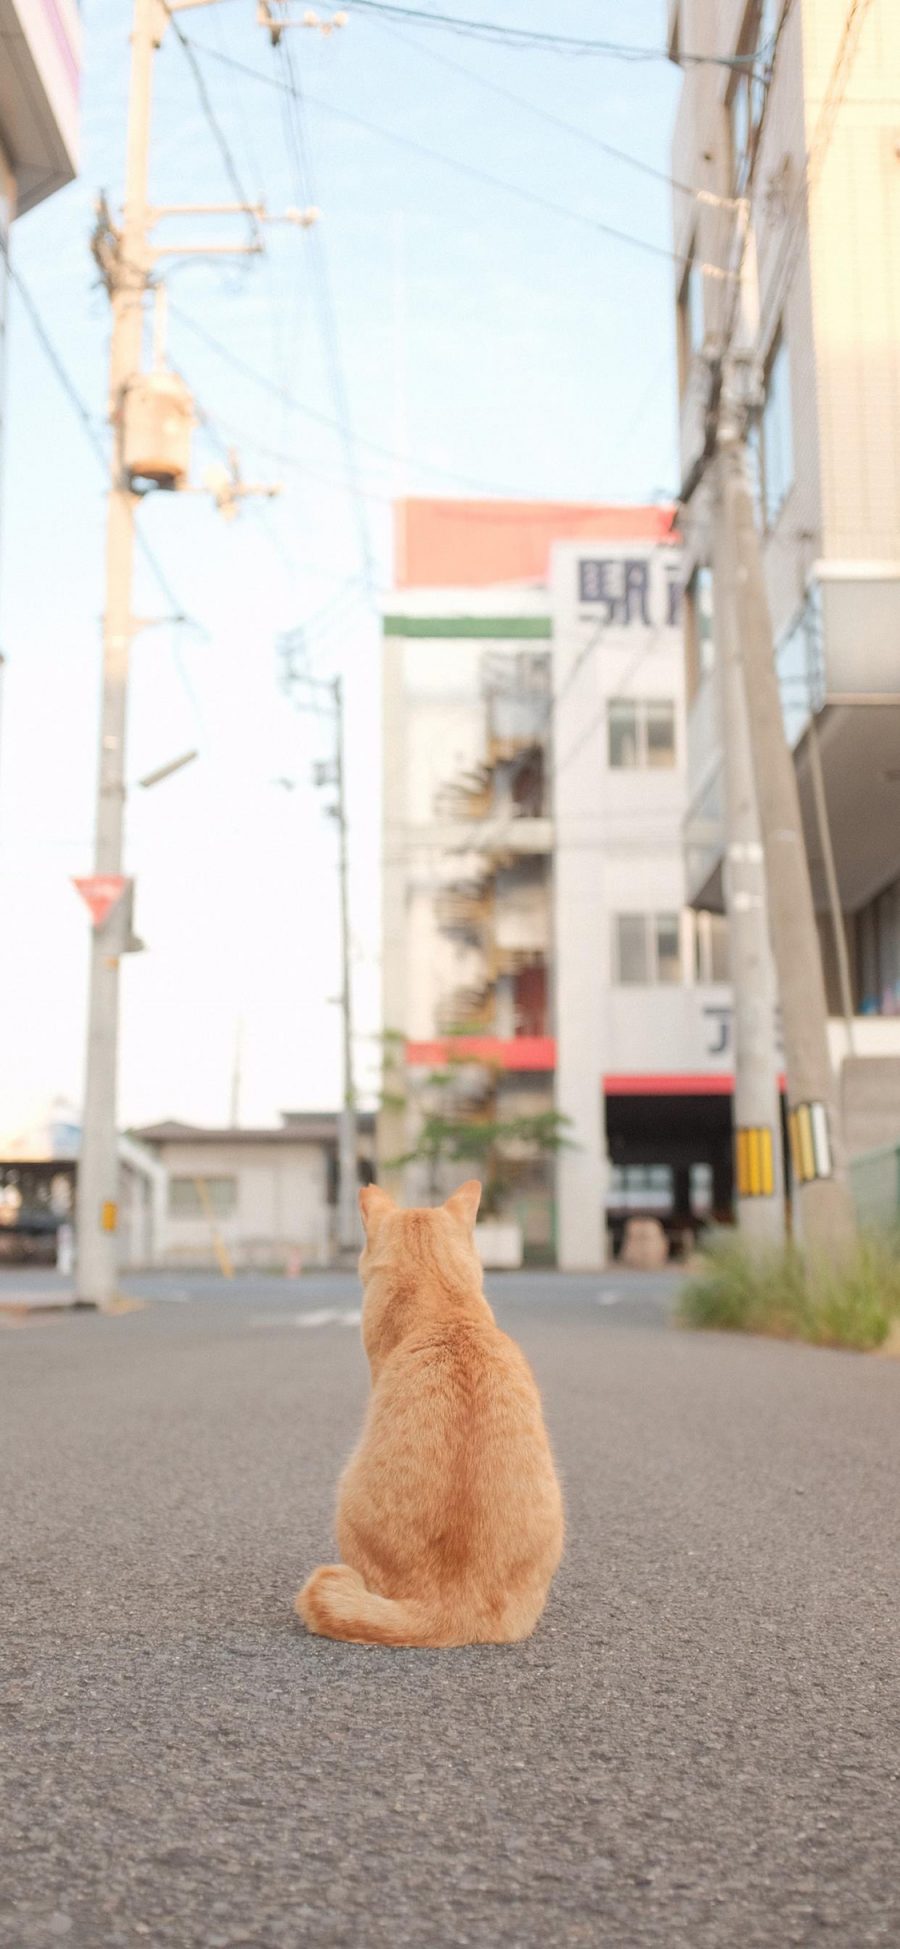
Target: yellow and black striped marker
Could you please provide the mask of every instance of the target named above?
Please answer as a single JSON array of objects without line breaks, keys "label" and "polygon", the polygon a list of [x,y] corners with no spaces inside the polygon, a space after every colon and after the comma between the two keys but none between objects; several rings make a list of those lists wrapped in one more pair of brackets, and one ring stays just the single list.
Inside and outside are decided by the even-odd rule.
[{"label": "yellow and black striped marker", "polygon": [[788,1129],[794,1178],[799,1183],[830,1178],[834,1172],[826,1106],[821,1101],[798,1105],[788,1113]]},{"label": "yellow and black striped marker", "polygon": [[774,1193],[774,1151],[772,1130],[768,1127],[739,1127],[735,1134],[737,1195],[742,1198],[755,1197],[771,1197]]}]

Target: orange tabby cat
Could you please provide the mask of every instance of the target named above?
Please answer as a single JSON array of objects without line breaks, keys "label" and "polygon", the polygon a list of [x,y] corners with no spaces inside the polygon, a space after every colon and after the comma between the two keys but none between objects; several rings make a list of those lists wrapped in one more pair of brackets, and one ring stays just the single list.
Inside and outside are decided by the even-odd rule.
[{"label": "orange tabby cat", "polygon": [[359,1265],[364,1287],[362,1334],[371,1369],[372,1391],[362,1437],[341,1478],[336,1530],[344,1564],[317,1568],[296,1598],[296,1609],[312,1633],[369,1644],[439,1647],[522,1640],[532,1632],[542,1612],[563,1545],[562,1500],[535,1383],[523,1353],[497,1326],[485,1296],[473,1232],[482,1187],[470,1180],[440,1208],[400,1211],[386,1193],[373,1185],[359,1192],[367,1239]]}]

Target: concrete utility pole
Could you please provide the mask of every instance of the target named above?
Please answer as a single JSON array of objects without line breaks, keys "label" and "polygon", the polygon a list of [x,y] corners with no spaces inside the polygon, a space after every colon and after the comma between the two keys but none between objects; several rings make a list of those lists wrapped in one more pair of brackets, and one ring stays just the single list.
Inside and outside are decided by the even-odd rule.
[{"label": "concrete utility pole", "polygon": [[733,554],[737,656],[740,661],[764,852],[772,944],[776,964],[784,1040],[792,1159],[801,1237],[810,1250],[823,1256],[843,1253],[854,1240],[855,1226],[844,1166],[836,1084],[829,1053],[825,988],[795,771],[784,730],[771,627],[747,464],[745,439],[734,423],[721,427],[715,481],[718,520]]},{"label": "concrete utility pole", "polygon": [[358,1197],[358,1145],[356,1097],[354,1075],[351,964],[348,888],[348,830],[345,787],[343,691],[341,677],[334,680],[336,813],[339,837],[339,878],[342,976],[341,993],[343,1073],[343,1096],[339,1127],[338,1237],[341,1250],[353,1250],[359,1243]]},{"label": "concrete utility pole", "polygon": [[775,1022],[776,1010],[775,983],[769,934],[765,868],[751,752],[738,612],[738,573],[732,532],[726,517],[725,475],[730,464],[727,443],[737,430],[726,421],[727,404],[723,404],[715,469],[713,556],[716,663],[724,769],[727,837],[724,876],[734,1010],[734,1138],[736,1211],[740,1230],[753,1245],[776,1246],[783,1240],[785,1225],[783,1149]]},{"label": "concrete utility pole", "polygon": [[[185,384],[161,366],[164,315],[160,312],[154,373],[143,374],[144,306],[158,259],[167,256],[243,255],[260,251],[259,223],[268,220],[264,207],[250,203],[147,205],[153,58],[176,13],[214,3],[207,0],[134,0],[124,202],[121,224],[114,223],[104,199],[100,200],[92,248],[110,297],[112,312],[109,400],[113,447],[108,507],[100,749],[94,872],[121,894],[92,929],[87,1056],[77,1208],[77,1294],[81,1303],[102,1306],[115,1298],[118,1276],[118,1178],[117,1091],[120,956],[132,947],[130,885],[122,879],[127,681],[132,640],[143,625],[132,613],[136,507],[146,487],[170,490],[187,487],[193,406]],[[149,235],[163,218],[205,212],[250,215],[254,234],[251,243],[151,243]],[[247,495],[278,490],[245,485],[233,471],[218,470],[210,491],[227,519]],[[289,210],[282,220],[306,227],[313,214]]]},{"label": "concrete utility pole", "polygon": [[[340,1006],[342,1018],[342,1103],[339,1115],[337,1240],[340,1251],[355,1252],[360,1242],[358,1207],[358,1132],[353,1043],[352,966],[348,877],[349,855],[345,776],[343,683],[339,675],[332,679],[319,678],[300,666],[303,656],[301,631],[282,639],[283,688],[297,708],[322,713],[314,698],[324,693],[334,726],[333,759],[314,765],[313,775],[316,786],[335,788],[336,800],[329,810],[338,827],[338,872],[341,974]],[[294,693],[302,686],[311,694],[309,704],[300,703]]]},{"label": "concrete utility pole", "polygon": [[[125,408],[128,384],[141,370],[144,294],[147,284],[147,186],[154,30],[159,22],[158,0],[134,0],[124,209],[117,272],[111,285],[110,414],[115,434],[108,508],[100,750],[94,870],[99,874],[119,876],[122,870],[125,776],[126,693],[130,650],[133,633],[132,586],[137,498],[124,464]],[[88,1044],[77,1206],[77,1291],[81,1302],[103,1306],[115,1297],[118,1279],[117,1220],[118,1195],[117,1078],[120,943],[110,941],[107,926],[96,926],[91,934]]]}]

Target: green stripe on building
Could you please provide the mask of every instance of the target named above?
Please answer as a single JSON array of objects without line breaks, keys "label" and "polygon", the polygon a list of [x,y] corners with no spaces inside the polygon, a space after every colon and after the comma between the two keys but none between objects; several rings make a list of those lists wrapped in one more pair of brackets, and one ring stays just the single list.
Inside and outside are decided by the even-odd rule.
[{"label": "green stripe on building", "polygon": [[383,633],[388,636],[427,638],[526,639],[549,639],[552,633],[550,618],[539,616],[517,617],[444,617],[430,618],[408,615],[386,615],[383,620]]}]

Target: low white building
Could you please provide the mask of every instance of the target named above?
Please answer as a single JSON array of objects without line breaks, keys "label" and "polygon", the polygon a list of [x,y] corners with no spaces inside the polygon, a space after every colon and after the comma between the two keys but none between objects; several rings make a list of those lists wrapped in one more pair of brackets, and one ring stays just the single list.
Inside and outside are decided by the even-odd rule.
[{"label": "low white building", "polygon": [[[202,1128],[171,1120],[119,1135],[118,1240],[121,1271],[168,1267],[284,1270],[329,1265],[336,1257],[338,1119],[335,1112],[286,1112],[280,1125],[270,1128]],[[81,1135],[77,1112],[59,1102],[25,1131],[0,1134],[0,1263],[32,1260],[50,1264],[57,1257],[62,1227],[71,1232]],[[371,1180],[374,1116],[363,1112],[358,1119],[360,1182]]]},{"label": "low white building", "polygon": [[[338,1123],[335,1112],[286,1113],[280,1126],[269,1128],[201,1128],[170,1120],[132,1132],[144,1152],[150,1152],[165,1172],[165,1192],[154,1235],[151,1262],[160,1267],[222,1265],[278,1271],[330,1264],[335,1255]],[[361,1182],[371,1176],[373,1116],[364,1114],[359,1118]]]}]

